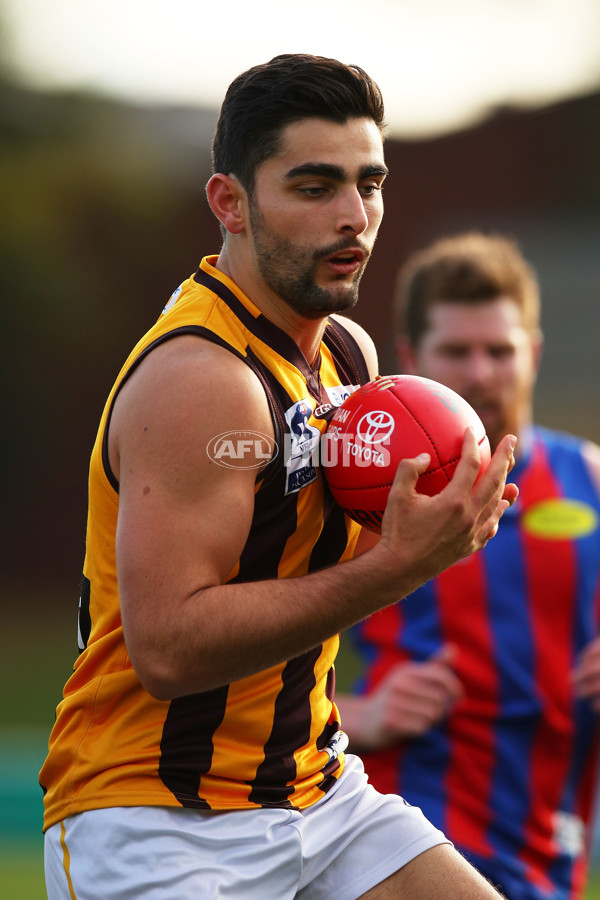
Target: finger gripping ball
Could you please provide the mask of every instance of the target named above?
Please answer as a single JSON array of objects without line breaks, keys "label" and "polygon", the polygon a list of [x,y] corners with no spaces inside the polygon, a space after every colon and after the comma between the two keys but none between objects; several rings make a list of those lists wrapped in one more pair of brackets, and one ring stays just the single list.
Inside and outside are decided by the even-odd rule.
[{"label": "finger gripping ball", "polygon": [[450,481],[460,456],[465,430],[469,425],[473,428],[479,447],[482,473],[489,463],[491,455],[489,442],[483,424],[474,410],[460,395],[440,383],[419,376],[405,375],[392,375],[369,382],[350,395],[336,411],[327,430],[322,461],[326,479],[334,499],[353,519],[373,531],[379,532],[389,492],[399,461],[427,452],[431,458],[427,471],[418,478],[416,490],[431,496],[442,490]]}]

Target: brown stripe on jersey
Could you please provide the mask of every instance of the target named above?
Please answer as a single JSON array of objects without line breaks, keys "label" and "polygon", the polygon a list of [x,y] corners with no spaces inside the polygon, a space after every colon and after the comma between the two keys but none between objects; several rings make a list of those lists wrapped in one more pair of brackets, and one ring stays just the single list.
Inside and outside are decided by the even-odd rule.
[{"label": "brown stripe on jersey", "polygon": [[219,296],[246,328],[278,354],[287,360],[300,371],[309,384],[314,380],[314,372],[296,343],[291,337],[262,314],[255,317],[226,285],[209,273],[199,269],[194,276],[194,280]]},{"label": "brown stripe on jersey", "polygon": [[357,342],[347,329],[336,320],[329,319],[323,340],[331,353],[341,384],[363,384],[369,381],[370,375],[362,352]]},{"label": "brown stripe on jersey", "polygon": [[228,692],[228,685],[210,691],[175,699],[171,702],[163,728],[160,749],[161,753],[158,772],[163,783],[173,794],[183,807],[210,809],[209,804],[198,795],[201,776],[210,770],[214,748],[213,735],[224,718]]},{"label": "brown stripe on jersey", "polygon": [[297,509],[298,493],[290,494],[285,498],[285,504],[281,503],[282,488],[278,485],[274,490],[275,480],[267,486],[261,487],[256,498],[251,526],[246,543],[240,556],[238,574],[231,580],[233,584],[277,578],[280,564],[288,540],[295,532],[297,525]]},{"label": "brown stripe on jersey", "polygon": [[221,298],[245,327],[253,333],[255,333],[254,325],[256,321],[256,317],[250,311],[223,282],[211,274],[199,268],[194,275],[194,281],[205,287],[211,292]]},{"label": "brown stripe on jersey", "polygon": [[320,535],[310,555],[308,571],[312,572],[334,564],[339,561],[347,546],[348,536],[344,512],[335,502],[326,484],[324,490],[324,524]]},{"label": "brown stripe on jersey", "polygon": [[285,551],[286,544],[297,528],[297,513],[298,493],[285,494],[287,473],[284,458],[284,435],[289,431],[284,414],[295,402],[283,386],[275,380],[267,367],[253,352],[251,348],[247,348],[247,361],[262,383],[269,386],[267,393],[271,406],[279,451],[267,468],[264,479],[256,495],[252,522],[246,543],[240,557],[239,571],[233,581],[244,582],[278,577],[279,565]]},{"label": "brown stripe on jersey", "polygon": [[325,794],[336,784],[337,778],[332,774],[340,768],[340,762],[337,757],[329,762],[323,770],[323,780],[316,786]]},{"label": "brown stripe on jersey", "polygon": [[[319,789],[325,793],[334,785],[337,779],[334,774],[340,767],[339,759],[337,757],[329,761],[322,771],[323,777],[322,782],[318,785]],[[330,723],[327,723],[321,734],[316,741],[317,749],[322,750],[327,745],[335,733],[339,730],[340,724],[336,719]],[[328,673],[325,693],[328,699],[333,701],[335,693],[335,670],[333,666]]]},{"label": "brown stripe on jersey", "polygon": [[[274,438],[276,443],[277,451],[275,455],[261,472],[261,478],[268,481],[274,470],[279,470],[281,461],[278,457],[283,446],[283,437],[287,430],[284,412],[292,402],[288,394],[278,382],[276,383],[277,389],[272,374],[266,365],[257,357],[249,344],[246,348],[246,360],[260,381],[266,394],[270,409],[274,430]],[[284,407],[281,402],[286,403]]]},{"label": "brown stripe on jersey", "polygon": [[278,458],[270,478],[262,482],[256,494],[252,520],[247,539],[239,559],[239,569],[232,581],[241,583],[267,579],[276,579],[279,574],[279,567],[289,539],[295,532],[298,524],[297,512],[298,492],[285,495],[286,470]]},{"label": "brown stripe on jersey", "polygon": [[[327,745],[335,733],[339,730],[340,724],[336,719],[327,723],[319,736],[317,736],[316,745],[319,750],[323,750]],[[326,697],[333,702],[335,691],[335,670],[333,665],[328,672],[325,693]]]},{"label": "brown stripe on jersey", "polygon": [[[335,694],[335,668],[332,666],[328,672],[325,693],[326,697],[330,700],[333,701]],[[337,727],[339,727],[339,723],[336,723]]]},{"label": "brown stripe on jersey", "polygon": [[82,575],[78,615],[78,649],[80,654],[87,647],[91,631],[90,601],[91,599],[91,584],[89,579],[84,575]]},{"label": "brown stripe on jersey", "polygon": [[119,483],[114,474],[110,465],[108,449],[108,442],[109,428],[115,403],[120,391],[129,378],[148,354],[158,346],[175,337],[187,334],[193,334],[207,339],[227,349],[240,359],[246,361],[245,357],[241,354],[229,343],[214,332],[202,326],[189,325],[180,327],[166,333],[149,344],[132,363],[114,391],[105,426],[102,443],[102,459],[104,471],[109,482],[115,491],[119,493]]},{"label": "brown stripe on jersey", "polygon": [[264,758],[257,770],[255,778],[251,783],[249,800],[262,806],[292,807],[292,803],[288,799],[294,788],[286,783],[292,782],[296,775],[295,752],[309,741],[311,722],[310,694],[316,682],[314,668],[322,650],[320,646],[286,663],[282,673],[282,686],[275,703],[272,732],[264,747]]}]

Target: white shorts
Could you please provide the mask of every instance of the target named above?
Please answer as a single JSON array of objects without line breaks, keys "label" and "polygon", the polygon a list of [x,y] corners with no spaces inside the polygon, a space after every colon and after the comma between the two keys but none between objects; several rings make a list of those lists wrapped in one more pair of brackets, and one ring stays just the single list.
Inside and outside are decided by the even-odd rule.
[{"label": "white shorts", "polygon": [[263,809],[225,812],[159,807],[127,807],[93,810],[72,816],[46,830],[45,861],[48,900],[200,900],[355,900],[424,851],[447,840],[420,812],[395,794],[380,795],[368,782],[360,759],[347,754],[345,771],[330,792],[308,810]]}]

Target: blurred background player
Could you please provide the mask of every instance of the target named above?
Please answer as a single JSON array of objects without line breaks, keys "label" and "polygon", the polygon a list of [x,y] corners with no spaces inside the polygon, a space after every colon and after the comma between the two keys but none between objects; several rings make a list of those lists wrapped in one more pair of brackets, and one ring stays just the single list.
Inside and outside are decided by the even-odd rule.
[{"label": "blurred background player", "polygon": [[536,276],[514,242],[501,236],[468,233],[442,239],[412,256],[401,270],[397,284],[398,356],[401,370],[438,380],[461,394],[479,412],[493,449],[506,431],[518,435],[517,462],[511,476],[521,489],[518,501],[501,520],[497,536],[484,549],[432,579],[401,604],[378,612],[351,631],[364,666],[357,695],[336,697],[353,750],[360,751],[371,780],[381,792],[397,792],[424,812],[478,868],[512,900],[580,897],[585,881],[597,763],[597,712],[600,707],[600,641],[598,637],[600,556],[600,447],[532,424],[532,397],[542,349],[539,291]]}]

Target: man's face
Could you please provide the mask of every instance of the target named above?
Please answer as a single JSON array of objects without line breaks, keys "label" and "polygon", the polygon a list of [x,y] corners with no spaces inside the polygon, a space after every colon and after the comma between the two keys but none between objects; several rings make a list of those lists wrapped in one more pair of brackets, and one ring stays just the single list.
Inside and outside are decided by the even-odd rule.
[{"label": "man's face", "polygon": [[506,433],[520,434],[522,426],[530,422],[533,389],[539,361],[541,338],[538,332],[530,333],[523,327],[520,310],[516,303],[508,297],[474,304],[438,302],[429,310],[429,327],[422,337],[417,348],[409,351],[408,367],[415,373],[443,383],[464,397],[482,418],[493,450]]},{"label": "man's face", "polygon": [[386,172],[381,134],[372,119],[355,118],[342,125],[319,119],[306,119],[288,126],[283,130],[281,151],[258,167],[253,194],[248,199],[251,238],[258,275],[267,289],[296,312],[307,318],[320,318],[332,312],[350,309],[357,301],[359,282],[371,252],[383,214],[382,185]]}]

